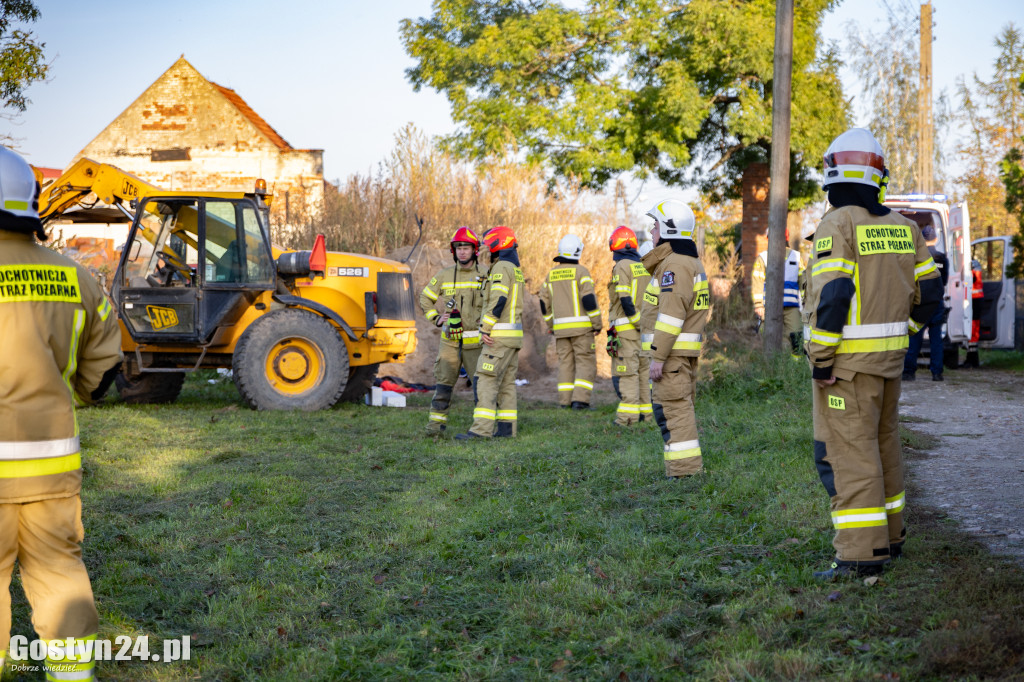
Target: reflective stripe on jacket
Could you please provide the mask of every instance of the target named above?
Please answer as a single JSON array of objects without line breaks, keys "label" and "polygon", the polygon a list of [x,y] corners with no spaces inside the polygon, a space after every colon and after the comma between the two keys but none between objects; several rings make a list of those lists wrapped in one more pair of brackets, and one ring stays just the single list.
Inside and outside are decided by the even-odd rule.
[{"label": "reflective stripe on jacket", "polygon": [[[544,320],[556,338],[573,337],[602,329],[601,309],[595,307],[590,310],[584,309],[583,298],[589,295],[594,297],[594,284],[587,268],[577,263],[559,263],[549,271],[540,291],[540,298],[544,308]],[[596,306],[596,296],[593,301]]]},{"label": "reflective stripe on jacket", "polygon": [[[521,348],[523,334],[522,315],[525,279],[521,269],[508,260],[499,260],[492,264],[485,284],[480,331],[492,337],[496,343],[513,348]],[[502,296],[506,299],[500,311],[495,311]]]},{"label": "reflective stripe on jacket", "polygon": [[813,255],[808,266],[807,293],[805,304],[805,335],[808,353],[813,368],[832,368],[832,374],[848,380],[857,371],[891,379],[901,375],[909,334],[918,330],[918,325],[910,317],[915,304],[922,303],[920,282],[939,277],[939,273],[916,223],[895,212],[877,217],[858,205],[829,209],[815,232]]},{"label": "reflective stripe on jacket", "polygon": [[[639,338],[642,298],[651,276],[641,262],[624,258],[615,262],[608,288],[610,307],[610,324],[623,338],[634,339]],[[628,317],[621,302],[622,298],[630,299],[634,307],[634,314]]]},{"label": "reflective stripe on jacket", "polygon": [[0,356],[0,503],[19,503],[76,495],[81,489],[81,461],[75,406],[89,403],[105,372],[121,361],[120,332],[112,306],[88,270],[55,252],[35,243],[32,236],[0,230],[0,327],[4,332],[4,351]]},{"label": "reflective stripe on jacket", "polygon": [[649,269],[653,265],[652,281],[657,281],[659,285],[657,312],[653,329],[652,360],[663,362],[671,355],[695,357],[700,355],[704,331],[710,307],[708,280],[702,264],[698,258],[673,252],[670,243],[664,242],[645,256],[644,263]]},{"label": "reflective stripe on jacket", "polygon": [[642,296],[640,325],[641,331],[641,349],[644,351],[650,351],[654,336],[654,328],[657,316],[657,309],[660,289],[657,280],[652,277],[649,280]]}]

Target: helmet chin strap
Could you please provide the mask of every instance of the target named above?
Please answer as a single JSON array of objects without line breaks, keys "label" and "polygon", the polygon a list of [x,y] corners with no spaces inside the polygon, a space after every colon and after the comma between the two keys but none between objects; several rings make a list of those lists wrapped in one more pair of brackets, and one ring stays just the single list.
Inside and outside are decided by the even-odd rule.
[{"label": "helmet chin strap", "polygon": [[883,176],[880,183],[879,188],[879,194],[878,203],[880,204],[884,203],[886,195],[887,187],[889,179],[889,172],[886,167],[883,171]]}]

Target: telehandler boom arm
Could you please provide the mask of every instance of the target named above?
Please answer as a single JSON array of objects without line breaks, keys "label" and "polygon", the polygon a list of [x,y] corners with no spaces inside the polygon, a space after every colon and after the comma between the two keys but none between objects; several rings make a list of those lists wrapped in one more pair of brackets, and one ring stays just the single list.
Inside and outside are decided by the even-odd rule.
[{"label": "telehandler boom arm", "polygon": [[[39,216],[44,223],[60,216],[68,209],[80,203],[91,193],[95,194],[101,201],[109,205],[122,205],[145,194],[161,194],[161,190],[131,174],[110,165],[98,163],[84,157],[74,164],[55,181],[42,190],[39,199]],[[37,170],[37,181],[42,174]]]}]

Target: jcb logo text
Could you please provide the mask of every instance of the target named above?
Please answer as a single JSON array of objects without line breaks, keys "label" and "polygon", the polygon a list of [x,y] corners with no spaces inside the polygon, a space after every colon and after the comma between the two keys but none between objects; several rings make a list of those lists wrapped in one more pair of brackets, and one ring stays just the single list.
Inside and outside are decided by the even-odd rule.
[{"label": "jcb logo text", "polygon": [[150,305],[147,305],[147,314],[153,329],[158,330],[174,327],[179,324],[177,313],[174,309]]}]

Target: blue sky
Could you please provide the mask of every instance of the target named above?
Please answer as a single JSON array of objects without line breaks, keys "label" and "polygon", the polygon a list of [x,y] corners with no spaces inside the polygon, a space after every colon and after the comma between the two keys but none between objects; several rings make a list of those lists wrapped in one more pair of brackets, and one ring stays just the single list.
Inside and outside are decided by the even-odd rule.
[{"label": "blue sky", "polygon": [[[453,128],[446,99],[432,91],[413,92],[403,73],[412,63],[402,50],[397,27],[401,18],[426,16],[430,12],[431,0],[337,0],[333,2],[252,0],[245,2],[182,0],[174,3],[70,2],[63,0],[36,0],[43,16],[33,27],[53,62],[49,81],[29,89],[30,107],[10,129],[20,151],[34,164],[62,168],[182,54],[209,80],[234,89],[294,147],[324,149],[325,177],[335,179],[371,171],[391,150],[395,133],[409,121],[429,135],[449,133]],[[936,95],[943,87],[952,91],[956,75],[973,72],[988,75],[995,53],[993,37],[1009,20],[1024,28],[1024,3],[1020,0],[933,0],[936,26],[933,53]],[[882,0],[846,0],[826,19],[825,36],[842,41],[847,22],[856,21],[868,28],[874,17],[883,16]],[[855,86],[851,74],[845,74],[848,96]],[[908,26],[916,26],[916,17],[909,17]]]}]

